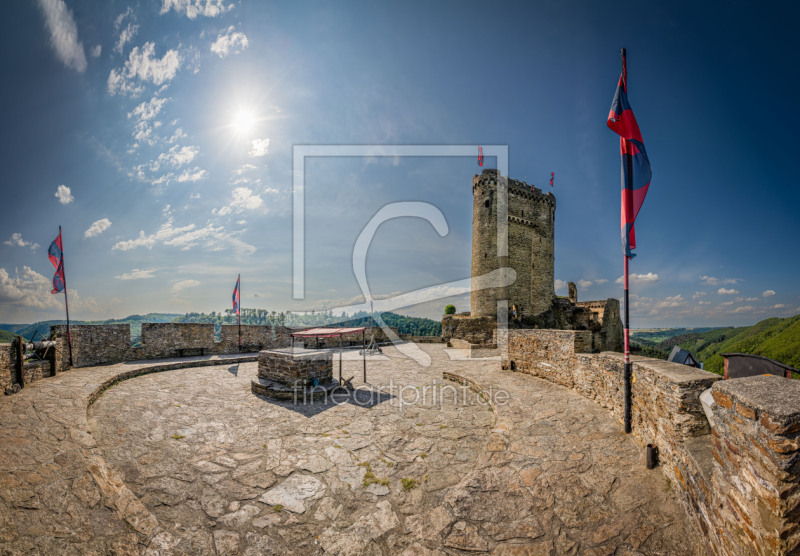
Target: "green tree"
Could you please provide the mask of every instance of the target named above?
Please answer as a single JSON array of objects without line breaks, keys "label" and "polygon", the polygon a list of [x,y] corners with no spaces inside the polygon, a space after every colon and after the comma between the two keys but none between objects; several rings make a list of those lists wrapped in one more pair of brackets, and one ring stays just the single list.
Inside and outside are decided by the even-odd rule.
[{"label": "green tree", "polygon": [[444,311],[444,315],[451,315],[456,313],[456,309],[454,305],[450,304],[449,304],[445,307]]}]

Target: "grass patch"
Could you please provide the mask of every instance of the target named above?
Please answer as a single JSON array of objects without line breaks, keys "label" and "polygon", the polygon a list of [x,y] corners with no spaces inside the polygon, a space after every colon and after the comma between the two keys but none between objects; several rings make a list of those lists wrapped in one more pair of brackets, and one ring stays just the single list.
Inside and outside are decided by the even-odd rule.
[{"label": "grass patch", "polygon": [[418,483],[417,479],[411,478],[402,478],[401,481],[403,491],[409,491],[416,487]]},{"label": "grass patch", "polygon": [[419,457],[423,459],[425,459],[427,456],[428,455],[424,452],[423,452],[419,454]]},{"label": "grass patch", "polygon": [[185,438],[185,435],[176,434],[171,437],[172,438],[175,440],[180,440]]},{"label": "grass patch", "polygon": [[273,506],[273,510],[276,512],[282,512],[283,508],[283,506],[279,504]]}]

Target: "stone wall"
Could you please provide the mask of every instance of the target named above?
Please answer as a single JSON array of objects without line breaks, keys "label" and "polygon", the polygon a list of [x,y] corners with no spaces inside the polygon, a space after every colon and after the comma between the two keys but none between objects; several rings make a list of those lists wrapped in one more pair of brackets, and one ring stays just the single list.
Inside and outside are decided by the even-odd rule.
[{"label": "stone wall", "polygon": [[259,352],[258,365],[258,376],[267,379],[275,381],[289,388],[302,388],[310,385],[311,381],[315,379],[320,383],[330,382],[333,375],[333,353],[329,351],[313,351],[302,353],[264,350]]},{"label": "stone wall", "polygon": [[800,381],[771,375],[761,376],[727,380],[715,384],[712,391],[715,402],[713,438],[714,471],[712,481],[714,496],[712,520],[717,523],[725,523],[724,540],[734,553],[747,554],[756,546],[761,554],[800,554]]},{"label": "stone wall", "polygon": [[[729,555],[748,554],[794,554],[800,548],[800,381],[771,376],[721,381],[719,376],[695,368],[643,357],[632,357],[632,432],[642,445],[653,444],[658,448],[660,465],[679,495],[681,503],[713,553]],[[616,353],[589,354],[592,340],[590,331],[535,330],[510,330],[498,335],[500,345],[505,347],[501,356],[503,368],[531,374],[573,389],[607,408],[621,423],[623,412],[623,355]],[[711,385],[715,400],[713,432],[703,412],[699,395]]]},{"label": "stone wall", "polygon": [[7,389],[11,388],[14,381],[15,363],[13,355],[14,353],[13,344],[9,343],[0,343],[0,393],[6,392]]},{"label": "stone wall", "polygon": [[492,316],[484,317],[464,317],[456,315],[444,315],[442,319],[442,341],[447,342],[454,338],[464,340],[473,344],[481,344],[481,345],[494,343],[493,339],[497,325],[496,318]]},{"label": "stone wall", "polygon": [[[290,329],[283,327],[278,327],[251,325],[241,325],[242,343],[242,352],[259,351],[265,349],[271,349],[288,346],[290,343]],[[221,344],[220,349],[225,353],[234,353],[238,351],[238,337],[239,329],[238,325],[221,325]]]},{"label": "stone wall", "polygon": [[[130,328],[128,324],[88,325],[74,325],[70,327],[72,346],[73,366],[80,367],[137,360],[167,358],[190,355],[209,355],[239,352],[237,325],[222,325],[220,342],[215,341],[213,323],[142,323],[142,347],[132,347],[130,337]],[[283,327],[278,327],[260,326],[242,325],[242,352],[288,346],[290,329]],[[59,352],[56,363],[65,371],[68,358],[65,325],[51,326],[51,334],[59,333]]]}]

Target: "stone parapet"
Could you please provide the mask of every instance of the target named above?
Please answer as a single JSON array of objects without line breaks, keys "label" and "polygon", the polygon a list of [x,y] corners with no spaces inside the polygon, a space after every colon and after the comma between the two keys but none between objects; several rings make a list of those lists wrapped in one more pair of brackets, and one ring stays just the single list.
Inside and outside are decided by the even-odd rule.
[{"label": "stone parapet", "polygon": [[13,344],[7,343],[2,343],[0,346],[0,394],[11,388],[14,381],[13,375],[15,371],[15,364],[13,356]]},{"label": "stone parapet", "polygon": [[[290,329],[281,327],[242,325],[242,347],[240,351],[238,339],[239,325],[222,325],[220,342],[215,341],[214,325],[210,323],[143,323],[141,347],[132,347],[129,324],[85,325],[70,326],[73,366],[80,367],[139,360],[167,358],[192,355],[214,355],[256,351],[288,346],[290,342]],[[58,350],[56,360],[58,371],[66,370],[69,354],[66,338],[66,327],[62,325],[51,326],[51,334],[57,334]]]},{"label": "stone parapet", "polygon": [[495,317],[473,317],[473,318],[450,315],[445,315],[442,319],[442,342],[449,342],[452,338],[463,340],[472,344],[488,344],[495,343],[493,339],[497,325],[497,321]]},{"label": "stone parapet", "polygon": [[[643,357],[632,357],[632,431],[640,443],[656,445],[661,467],[678,493],[683,506],[707,544],[710,553],[726,555],[753,554],[796,554],[800,549],[800,381],[770,375],[722,381],[719,376],[695,368]],[[624,357],[617,353],[590,354],[591,332],[585,331],[534,330],[498,331],[498,343],[503,347],[502,368],[530,374],[573,389],[610,410],[622,422]],[[704,414],[699,397],[704,390],[713,386],[713,432]]]},{"label": "stone parapet", "polygon": [[714,521],[725,523],[724,540],[733,553],[747,553],[756,547],[759,554],[797,554],[800,550],[800,381],[771,375],[727,380],[714,385],[712,392],[716,404],[714,408],[713,453],[715,466],[712,483],[715,496],[713,510]]}]

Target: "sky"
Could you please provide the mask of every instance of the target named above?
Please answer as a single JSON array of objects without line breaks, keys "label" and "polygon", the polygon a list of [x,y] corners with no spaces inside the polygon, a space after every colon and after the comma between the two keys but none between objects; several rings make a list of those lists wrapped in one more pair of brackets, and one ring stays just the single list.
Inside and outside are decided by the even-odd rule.
[{"label": "sky", "polygon": [[24,323],[64,317],[64,294],[50,294],[53,271],[46,250],[62,226],[71,319],[103,319],[150,312],[222,311],[230,307],[235,278],[241,273],[243,306],[280,311],[340,308],[364,300],[352,259],[357,237],[381,208],[407,200],[431,204],[446,220],[445,236],[422,218],[393,218],[378,227],[366,252],[365,268],[371,296],[384,297],[410,292],[398,312],[439,319],[446,303],[468,311],[468,296],[448,297],[414,305],[420,290],[454,294],[451,284],[470,276],[472,176],[480,170],[475,156],[310,156],[303,162],[305,283],[300,300],[293,288],[294,148],[298,146],[391,145],[507,145],[510,175],[556,195],[555,262],[556,293],[566,295],[566,281],[577,282],[581,300],[621,297],[622,251],[619,234],[619,142],[605,124],[620,71],[619,48],[628,49],[629,99],[641,128],[653,171],[650,189],[636,224],[638,246],[631,267],[631,328],[740,325],[800,313],[799,193],[796,169],[800,40],[793,26],[800,10],[789,3],[603,2],[426,2],[198,0],[123,1],[19,0],[2,3],[0,109],[2,113],[0,255],[0,323]]}]

